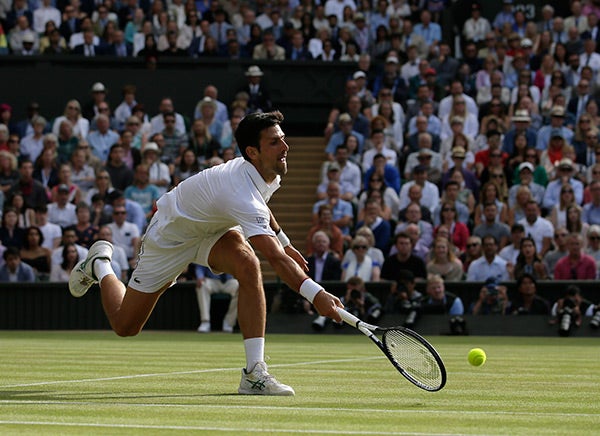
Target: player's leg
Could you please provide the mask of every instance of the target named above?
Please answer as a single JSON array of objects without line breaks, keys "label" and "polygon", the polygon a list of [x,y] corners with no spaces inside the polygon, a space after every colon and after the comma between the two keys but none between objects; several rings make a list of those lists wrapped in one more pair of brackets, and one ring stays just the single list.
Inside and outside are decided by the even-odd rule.
[{"label": "player's leg", "polygon": [[234,276],[239,282],[238,299],[238,320],[244,339],[257,338],[263,338],[265,333],[266,313],[266,303],[264,295],[260,263],[252,248],[247,243],[239,232],[231,230],[226,233],[213,245],[208,258],[209,266],[214,270],[228,273]]},{"label": "player's leg", "polygon": [[272,395],[295,395],[293,388],[279,382],[269,374],[264,359],[264,336],[266,320],[266,306],[259,260],[252,249],[238,231],[230,230],[221,237],[211,248],[208,259],[209,266],[214,270],[228,273],[234,276],[239,282],[238,295],[238,320],[244,339],[244,344],[246,355],[246,369],[242,369],[242,376],[238,393],[243,394]]},{"label": "player's leg", "polygon": [[159,298],[166,289],[170,286],[171,282],[165,284],[158,292],[150,293],[146,293],[138,291],[129,287],[125,288],[124,284],[113,274],[104,277],[100,282],[100,286],[103,306],[107,317],[112,328],[118,336],[134,336],[139,333],[147,321]]},{"label": "player's leg", "polygon": [[82,297],[94,283],[99,283],[103,307],[113,329],[119,336],[128,336],[137,335],[147,320],[162,292],[170,286],[171,281],[160,284],[160,288],[155,292],[144,293],[125,286],[114,273],[110,264],[114,247],[108,241],[98,241],[89,248],[88,256],[77,264],[70,275],[69,288],[73,296]]}]

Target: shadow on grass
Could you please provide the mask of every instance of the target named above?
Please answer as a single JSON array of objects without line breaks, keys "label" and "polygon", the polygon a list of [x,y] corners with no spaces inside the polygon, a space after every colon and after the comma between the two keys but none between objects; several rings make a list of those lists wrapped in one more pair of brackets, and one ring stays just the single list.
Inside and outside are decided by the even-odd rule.
[{"label": "shadow on grass", "polygon": [[0,401],[46,401],[50,402],[55,401],[91,401],[95,400],[99,401],[104,400],[138,400],[161,399],[165,400],[170,399],[195,398],[220,397],[240,396],[240,394],[233,392],[198,394],[172,394],[168,395],[158,394],[133,394],[129,393],[121,395],[112,393],[103,394],[98,392],[92,393],[70,393],[56,392],[56,393],[40,391],[0,391]]}]

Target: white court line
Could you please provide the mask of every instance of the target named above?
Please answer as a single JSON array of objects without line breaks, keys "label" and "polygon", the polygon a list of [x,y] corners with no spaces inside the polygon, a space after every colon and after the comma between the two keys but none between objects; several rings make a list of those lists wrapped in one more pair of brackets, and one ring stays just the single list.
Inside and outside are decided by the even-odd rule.
[{"label": "white court line", "polygon": [[[241,371],[239,366],[234,368],[214,368],[202,370],[179,371],[175,372],[159,373],[142,374],[97,378],[69,380],[47,381],[31,383],[7,385],[0,386],[0,389],[50,385],[76,383],[84,383],[141,378],[170,376],[218,372],[231,371]],[[319,364],[340,363],[362,361],[380,359],[385,358],[382,356],[377,356],[366,358],[358,358],[330,360],[324,360],[305,362],[301,362],[286,364],[277,364],[269,365],[270,368],[277,368],[303,366]]]},{"label": "white court line", "polygon": [[[183,408],[220,409],[231,410],[232,406],[237,409],[279,412],[284,411],[294,412],[302,411],[327,414],[333,412],[350,413],[406,415],[415,414],[431,414],[431,409],[393,409],[359,408],[321,407],[262,406],[255,405],[207,404],[180,404],[158,403],[133,403],[129,402],[107,403],[87,401],[33,400],[0,400],[0,404],[29,405],[69,405],[102,407],[107,408],[119,406],[146,408]],[[457,415],[462,416],[466,415],[481,416],[497,415],[543,417],[566,417],[595,418],[599,415],[594,413],[536,412],[514,411],[500,411],[496,410],[480,411],[446,410],[435,410],[436,414]]]},{"label": "white court line", "polygon": [[428,436],[458,436],[463,435],[456,433],[431,433],[397,432],[365,431],[359,431],[311,429],[297,429],[263,428],[259,429],[237,428],[198,426],[179,426],[157,425],[117,424],[85,423],[68,423],[41,421],[40,422],[30,421],[0,421],[0,425],[31,425],[54,426],[77,427],[122,428],[124,429],[171,430],[185,430],[225,432],[248,433],[269,433],[334,434],[379,435],[405,435]]}]

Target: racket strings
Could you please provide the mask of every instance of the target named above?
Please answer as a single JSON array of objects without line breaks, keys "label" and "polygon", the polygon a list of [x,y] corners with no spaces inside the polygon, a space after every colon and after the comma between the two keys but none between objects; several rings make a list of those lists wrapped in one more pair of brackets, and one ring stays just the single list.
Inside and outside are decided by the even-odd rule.
[{"label": "racket strings", "polygon": [[443,382],[443,375],[438,362],[430,350],[421,342],[415,338],[406,334],[399,330],[387,330],[383,336],[383,343],[389,354],[404,371],[417,382],[426,387],[434,389],[440,387]]}]

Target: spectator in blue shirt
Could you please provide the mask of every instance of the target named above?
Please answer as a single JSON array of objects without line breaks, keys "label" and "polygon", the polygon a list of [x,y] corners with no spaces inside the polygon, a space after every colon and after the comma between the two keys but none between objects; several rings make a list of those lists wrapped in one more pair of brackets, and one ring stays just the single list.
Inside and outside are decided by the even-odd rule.
[{"label": "spectator in blue shirt", "polygon": [[426,43],[429,48],[430,52],[437,47],[442,38],[441,28],[440,25],[431,21],[431,13],[427,10],[422,10],[420,17],[421,22],[414,26],[413,34],[417,35],[422,36]]},{"label": "spectator in blue shirt", "polygon": [[328,204],[331,206],[333,215],[333,223],[339,227],[345,235],[349,235],[350,231],[350,227],[354,219],[354,213],[351,203],[340,198],[340,188],[338,182],[330,182],[327,189],[327,198],[326,198],[315,203],[313,207],[313,223],[316,223],[318,219],[318,213],[319,207],[323,204]]},{"label": "spectator in blue shirt", "polygon": [[582,215],[582,221],[590,225],[600,225],[600,181],[596,180],[590,183],[590,190],[592,198],[592,201],[584,205]]},{"label": "spectator in blue shirt", "polygon": [[0,269],[0,282],[35,282],[35,274],[32,267],[21,261],[19,249],[15,247],[8,247],[3,254],[3,258],[5,263]]}]

